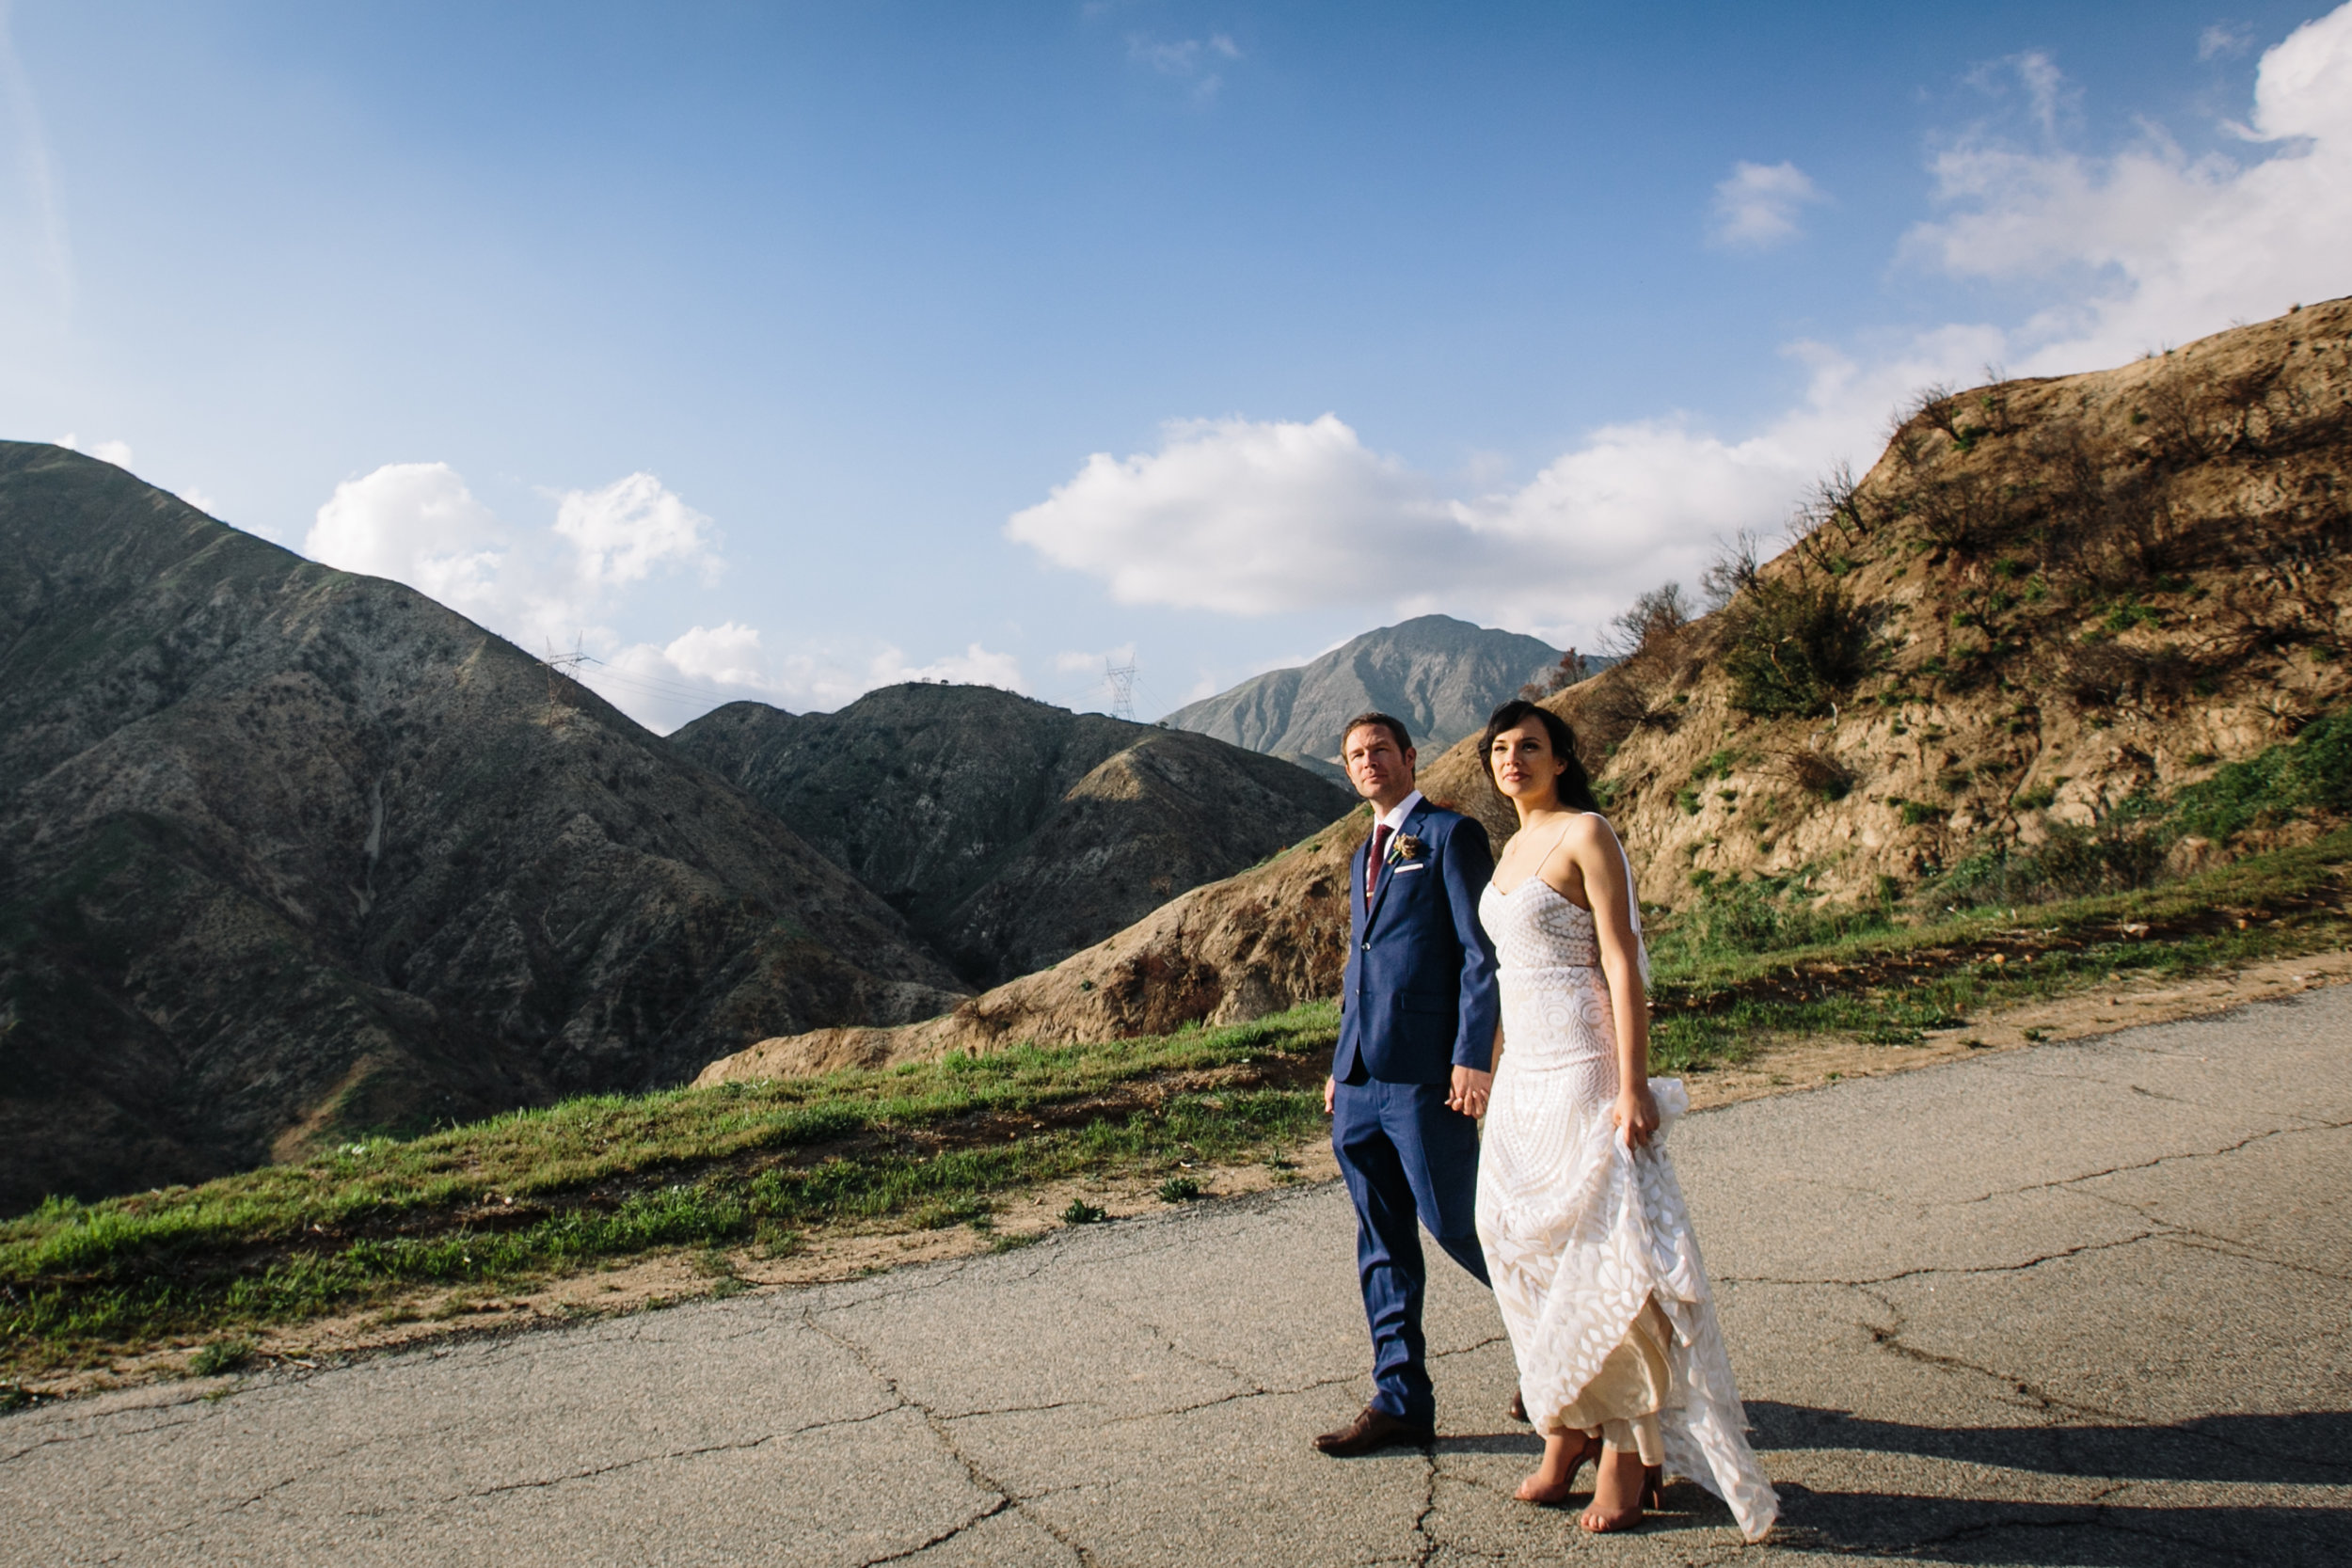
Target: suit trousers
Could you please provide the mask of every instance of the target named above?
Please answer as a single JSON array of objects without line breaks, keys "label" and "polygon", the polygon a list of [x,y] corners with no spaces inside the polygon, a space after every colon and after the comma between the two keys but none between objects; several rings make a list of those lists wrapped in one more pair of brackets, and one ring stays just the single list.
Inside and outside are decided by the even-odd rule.
[{"label": "suit trousers", "polygon": [[1375,1407],[1420,1426],[1434,1422],[1434,1393],[1426,1368],[1422,1316],[1427,1271],[1419,1231],[1423,1223],[1441,1248],[1484,1286],[1489,1281],[1474,1221],[1479,1136],[1475,1120],[1448,1108],[1446,1084],[1406,1084],[1368,1080],[1335,1085],[1333,1148],[1359,1217],[1359,1273],[1375,1354]]}]

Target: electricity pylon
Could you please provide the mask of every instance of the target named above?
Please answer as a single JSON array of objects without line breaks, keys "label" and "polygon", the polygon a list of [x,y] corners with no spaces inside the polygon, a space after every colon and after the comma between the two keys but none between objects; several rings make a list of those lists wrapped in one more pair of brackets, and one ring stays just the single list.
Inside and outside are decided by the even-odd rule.
[{"label": "electricity pylon", "polygon": [[1115,717],[1131,721],[1135,721],[1134,689],[1137,676],[1137,668],[1132,660],[1123,666],[1111,666],[1106,658],[1105,679],[1111,693],[1111,713]]}]

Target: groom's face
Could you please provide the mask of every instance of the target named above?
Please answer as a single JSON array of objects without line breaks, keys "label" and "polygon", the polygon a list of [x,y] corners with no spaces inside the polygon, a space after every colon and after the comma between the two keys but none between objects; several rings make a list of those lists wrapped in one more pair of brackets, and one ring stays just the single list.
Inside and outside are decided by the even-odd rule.
[{"label": "groom's face", "polygon": [[1400,749],[1387,726],[1374,724],[1356,727],[1344,739],[1343,757],[1349,776],[1359,796],[1385,809],[1405,798],[1412,788],[1416,752],[1412,748]]}]

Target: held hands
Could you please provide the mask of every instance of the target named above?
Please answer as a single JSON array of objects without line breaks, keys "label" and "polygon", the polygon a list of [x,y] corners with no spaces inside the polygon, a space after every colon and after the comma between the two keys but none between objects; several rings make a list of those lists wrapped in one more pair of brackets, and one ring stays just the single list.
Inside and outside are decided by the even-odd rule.
[{"label": "held hands", "polygon": [[1448,1108],[1463,1115],[1478,1118],[1486,1113],[1492,1082],[1492,1072],[1480,1071],[1457,1065],[1453,1068],[1451,1088],[1447,1101]]},{"label": "held hands", "polygon": [[[1476,1117],[1485,1115],[1490,1093],[1493,1074],[1454,1066],[1446,1105],[1459,1114]],[[1336,1082],[1327,1075],[1323,1099],[1323,1108],[1327,1116],[1333,1114]],[[1650,1114],[1650,1127],[1657,1125],[1654,1106]]]},{"label": "held hands", "polygon": [[1613,1116],[1620,1139],[1629,1148],[1637,1149],[1647,1147],[1660,1125],[1660,1115],[1652,1094],[1645,1081],[1638,1086],[1629,1085],[1622,1089],[1614,1106]]}]

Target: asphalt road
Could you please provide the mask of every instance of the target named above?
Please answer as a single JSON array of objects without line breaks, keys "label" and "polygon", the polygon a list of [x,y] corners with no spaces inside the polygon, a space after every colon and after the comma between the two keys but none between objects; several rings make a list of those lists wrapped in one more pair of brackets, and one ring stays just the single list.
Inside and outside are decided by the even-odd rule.
[{"label": "asphalt road", "polygon": [[2344,1562],[2352,1552],[2352,987],[2230,1015],[1857,1082],[1695,1116],[1674,1135],[1761,1454],[1786,1502],[1774,1542],[1742,1549],[1724,1510],[1686,1482],[1644,1532],[1598,1541],[1508,1496],[1535,1445],[1503,1417],[1512,1373],[1491,1302],[1452,1272],[1431,1292],[1442,1432],[1436,1449],[1335,1463],[1306,1445],[1361,1403],[1365,1355],[1343,1193],[1324,1185],[1078,1231],[1012,1253],[242,1382],[185,1384],[46,1406],[0,1420],[0,1563],[626,1564],[1322,1563],[1797,1560],[1897,1556],[1988,1563]]}]

